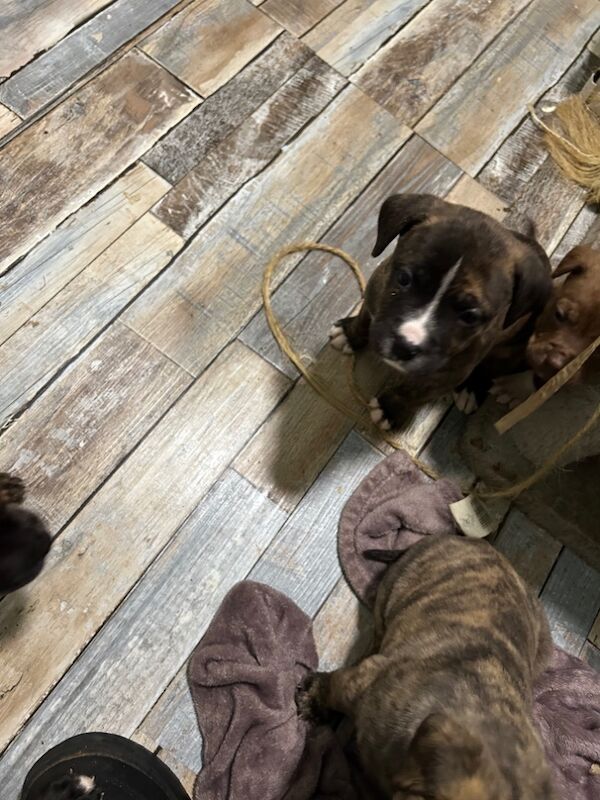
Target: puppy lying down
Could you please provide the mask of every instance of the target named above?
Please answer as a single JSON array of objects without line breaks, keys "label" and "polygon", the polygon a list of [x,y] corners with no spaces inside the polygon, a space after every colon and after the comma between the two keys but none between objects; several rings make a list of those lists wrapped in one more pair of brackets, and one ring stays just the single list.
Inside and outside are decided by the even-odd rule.
[{"label": "puppy lying down", "polygon": [[552,650],[548,623],[538,601],[505,558],[484,541],[442,536],[425,538],[388,569],[378,590],[375,612],[375,653],[355,666],[309,676],[297,697],[302,715],[319,719],[329,708],[344,713],[354,720],[360,760],[387,796],[399,800],[549,800],[555,797],[545,756],[532,719],[532,683],[544,668]]},{"label": "puppy lying down", "polygon": [[395,251],[377,267],[368,283],[359,315],[339,320],[330,331],[331,345],[347,353],[367,347],[395,371],[399,385],[381,393],[372,402],[372,420],[385,429],[398,426],[415,406],[456,390],[458,406],[471,412],[487,393],[491,381],[509,354],[513,364],[516,352],[523,352],[535,318],[542,311],[551,292],[550,263],[534,237],[509,230],[486,214],[427,195],[395,195],[385,200],[379,213],[377,241],[372,255],[378,256],[396,239]]}]

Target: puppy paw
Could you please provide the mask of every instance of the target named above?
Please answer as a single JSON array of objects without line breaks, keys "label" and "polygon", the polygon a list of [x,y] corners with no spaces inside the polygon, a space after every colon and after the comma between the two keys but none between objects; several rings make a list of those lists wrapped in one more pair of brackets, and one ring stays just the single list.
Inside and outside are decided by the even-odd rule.
[{"label": "puppy paw", "polygon": [[370,416],[373,423],[382,430],[387,431],[391,429],[391,423],[387,418],[378,398],[374,397],[369,401]]},{"label": "puppy paw", "polygon": [[5,505],[11,503],[19,504],[23,503],[25,496],[25,489],[23,481],[19,478],[8,473],[0,473],[0,505]]},{"label": "puppy paw", "polygon": [[96,785],[93,777],[82,775],[71,775],[67,777],[54,782],[48,786],[40,793],[36,795],[35,800],[101,800],[102,794]]},{"label": "puppy paw", "polygon": [[326,673],[310,673],[296,689],[295,700],[299,716],[304,720],[318,724],[331,722],[334,716],[332,712],[326,708],[323,702],[323,684],[326,679]]},{"label": "puppy paw", "polygon": [[462,412],[469,415],[475,412],[478,407],[477,399],[475,393],[470,391],[466,388],[462,388],[462,389],[453,393],[454,402],[457,408]]},{"label": "puppy paw", "polygon": [[494,397],[499,404],[506,406],[511,410],[519,405],[535,391],[533,373],[529,372],[525,372],[501,377],[495,379],[489,393]]},{"label": "puppy paw", "polygon": [[346,354],[352,354],[353,350],[349,343],[345,332],[342,326],[338,322],[331,327],[329,334],[329,340],[332,347]]}]

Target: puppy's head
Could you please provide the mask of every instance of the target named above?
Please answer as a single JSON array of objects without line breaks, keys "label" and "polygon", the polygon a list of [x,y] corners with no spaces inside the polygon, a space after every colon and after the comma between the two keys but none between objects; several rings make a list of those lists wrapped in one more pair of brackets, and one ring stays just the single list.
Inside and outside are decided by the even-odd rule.
[{"label": "puppy's head", "polygon": [[380,271],[382,285],[378,286],[376,308],[371,323],[370,346],[392,366],[410,375],[429,375],[449,369],[459,356],[469,372],[503,336],[503,332],[528,316],[540,313],[551,291],[550,268],[545,254],[534,240],[508,230],[485,214],[426,195],[396,195],[387,199],[381,208],[374,256],[379,256],[394,239],[398,239],[394,253]]},{"label": "puppy's head", "polygon": [[392,781],[393,800],[512,800],[515,796],[523,800],[552,800],[553,796],[548,770],[542,758],[538,758],[535,767],[520,781],[518,777],[509,781],[502,772],[494,754],[478,736],[450,716],[442,713],[434,713],[425,719],[415,734],[407,757]]},{"label": "puppy's head", "polygon": [[[562,283],[555,285],[555,289],[536,325],[527,347],[527,359],[540,384],[544,383],[600,336],[600,252],[586,246],[577,246],[568,253],[555,270],[553,278],[566,277]],[[594,357],[574,377],[575,381],[580,380],[589,368],[597,368],[598,358]]]},{"label": "puppy's head", "polygon": [[30,582],[41,572],[45,557],[50,549],[51,539],[44,525],[37,515],[21,507],[24,496],[23,484],[19,479],[0,472],[0,595],[14,591]]}]

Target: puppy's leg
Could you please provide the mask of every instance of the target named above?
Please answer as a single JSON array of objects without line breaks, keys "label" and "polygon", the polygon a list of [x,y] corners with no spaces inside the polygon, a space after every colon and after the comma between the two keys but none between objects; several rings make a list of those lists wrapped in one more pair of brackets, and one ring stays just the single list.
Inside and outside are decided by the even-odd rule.
[{"label": "puppy's leg", "polygon": [[373,681],[386,661],[384,656],[377,654],[365,659],[355,666],[342,668],[330,673],[311,673],[299,688],[296,696],[296,700],[300,715],[308,719],[317,719],[323,721],[325,712],[329,710],[338,711],[352,718],[358,698]]},{"label": "puppy's leg", "polygon": [[25,487],[21,479],[8,473],[0,473],[0,505],[5,505],[11,503],[19,504],[23,503],[25,496]]},{"label": "puppy's leg", "polygon": [[385,391],[370,401],[370,413],[371,419],[377,426],[383,430],[388,430],[402,427],[407,421],[411,415],[414,409],[413,404],[407,399],[405,390],[396,388]]},{"label": "puppy's leg", "polygon": [[102,796],[100,790],[96,787],[94,779],[90,777],[81,775],[81,776],[72,775],[58,780],[47,786],[39,792],[36,792],[34,800],[99,800]]},{"label": "puppy's leg", "polygon": [[351,353],[363,348],[368,344],[368,340],[370,323],[370,314],[363,305],[358,315],[344,318],[336,322],[329,331],[330,344],[336,349],[340,350],[345,353]]}]

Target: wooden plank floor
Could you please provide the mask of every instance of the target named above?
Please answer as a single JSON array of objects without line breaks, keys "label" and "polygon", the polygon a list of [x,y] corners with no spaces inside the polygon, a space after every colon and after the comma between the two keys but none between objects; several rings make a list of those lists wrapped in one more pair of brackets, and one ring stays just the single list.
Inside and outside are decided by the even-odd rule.
[{"label": "wooden plank floor", "polygon": [[[349,250],[370,273],[377,209],[386,195],[399,191],[432,192],[483,210],[516,227],[529,214],[554,261],[581,240],[598,244],[600,222],[577,187],[566,183],[547,156],[538,130],[527,116],[527,103],[542,107],[580,88],[592,70],[600,68],[600,5],[594,0],[496,0],[116,0],[9,0],[0,33],[0,469],[18,471],[30,486],[30,502],[46,517],[56,538],[45,571],[34,583],[0,601],[0,782],[3,799],[16,800],[26,770],[44,750],[77,731],[108,730],[134,738],[160,754],[190,788],[201,761],[201,744],[185,682],[185,662],[229,587],[248,575],[282,589],[315,618],[315,632],[325,669],[354,658],[369,639],[369,621],[342,579],[336,553],[336,524],[345,499],[389,449],[366,425],[357,427],[313,393],[275,348],[260,309],[260,273],[274,250],[295,240],[320,239]],[[600,666],[600,575],[514,510],[510,510],[495,541],[542,597],[558,644]],[[345,363],[326,344],[326,330],[357,303],[353,281],[340,265],[320,254],[288,259],[274,307],[308,359],[345,393]],[[421,409],[403,435],[408,450],[463,484],[474,481],[456,450],[465,419],[444,400]]]}]

